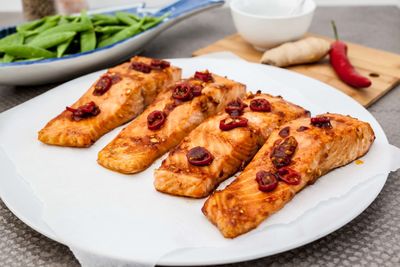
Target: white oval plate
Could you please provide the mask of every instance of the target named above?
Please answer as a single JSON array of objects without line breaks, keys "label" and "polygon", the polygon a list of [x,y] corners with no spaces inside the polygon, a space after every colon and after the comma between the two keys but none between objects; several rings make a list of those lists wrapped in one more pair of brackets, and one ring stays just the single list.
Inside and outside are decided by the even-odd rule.
[{"label": "white oval plate", "polygon": [[[333,199],[315,207],[298,218],[294,222],[265,229],[244,239],[238,238],[231,241],[227,247],[210,248],[183,249],[166,255],[156,262],[162,265],[205,265],[229,263],[254,259],[275,254],[301,246],[320,238],[334,231],[349,222],[358,215],[375,199],[387,179],[387,175],[380,175],[355,188],[340,198]],[[254,91],[260,89],[265,92],[275,94],[280,94],[289,100],[296,99],[298,104],[310,109],[313,113],[327,111],[352,115],[370,123],[376,134],[376,141],[387,143],[387,139],[380,125],[367,110],[349,97],[325,84],[307,77],[282,69],[234,60],[229,60],[198,58],[170,60],[173,64],[182,67],[184,77],[191,75],[194,71],[206,69],[246,84],[249,90]],[[0,194],[4,202],[14,214],[31,227],[46,236],[62,243],[68,237],[62,236],[56,236],[52,230],[44,223],[41,217],[42,205],[31,191],[25,180],[20,178],[4,153],[0,153],[0,165],[2,172],[0,179]],[[91,85],[100,72],[81,77],[64,84],[13,109],[0,115],[0,122],[4,123],[7,119],[27,109],[38,107],[50,101],[56,101],[53,106],[66,106],[67,102],[79,96],[86,88],[76,88]],[[100,252],[97,247],[86,247],[80,242],[67,245],[92,253],[121,260],[135,262],[135,258],[120,258],[114,251]],[[140,181],[141,176],[151,175],[151,170],[136,175],[132,181]],[[99,141],[100,145],[117,134],[118,129]],[[159,227],[165,227],[163,218],[159,217]],[[67,98],[60,97],[66,91],[70,92]],[[151,177],[142,177],[143,181],[152,181]],[[150,227],[143,226],[142,231],[151,231]],[[92,156],[95,160],[97,151],[92,149]],[[159,166],[159,161],[150,167],[154,169]],[[170,196],[160,195],[164,202]],[[199,215],[201,210],[195,210],[193,214]],[[190,203],[178,197],[178,201]],[[39,129],[25,129],[35,132]],[[270,237],[265,239],[264,231]],[[318,181],[313,187],[318,189]],[[296,202],[300,198],[294,198],[292,202]],[[150,258],[147,263],[156,261]],[[118,175],[109,171],[111,175]],[[153,245],[158,246],[156,240]],[[0,140],[4,143],[8,140]],[[51,112],[57,113],[56,109]]]}]

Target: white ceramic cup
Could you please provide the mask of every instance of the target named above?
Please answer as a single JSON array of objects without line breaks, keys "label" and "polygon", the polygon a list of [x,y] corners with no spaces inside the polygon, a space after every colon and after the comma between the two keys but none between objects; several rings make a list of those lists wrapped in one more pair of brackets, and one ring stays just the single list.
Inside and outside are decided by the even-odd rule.
[{"label": "white ceramic cup", "polygon": [[302,0],[232,0],[230,6],[233,19],[235,26],[239,33],[246,41],[250,43],[258,50],[265,50],[289,41],[293,41],[302,37],[308,30],[312,20],[316,6],[314,0],[306,0],[301,9],[296,14],[290,14],[294,7]]}]

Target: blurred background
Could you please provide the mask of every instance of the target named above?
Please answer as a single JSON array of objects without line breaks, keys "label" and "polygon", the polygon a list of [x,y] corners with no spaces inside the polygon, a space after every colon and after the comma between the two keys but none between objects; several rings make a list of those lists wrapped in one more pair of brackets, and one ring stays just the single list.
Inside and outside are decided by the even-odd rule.
[{"label": "blurred background", "polygon": [[[177,0],[10,0],[0,0],[0,26],[13,25],[30,18],[34,19],[37,14],[31,15],[32,9],[34,12],[45,13],[52,12],[53,14],[56,8],[58,13],[70,13],[79,12],[79,10],[84,9],[90,10],[108,8],[115,6],[127,6],[134,5],[138,3],[146,3],[146,7],[155,8],[161,7]],[[371,6],[378,5],[383,6],[388,5],[400,7],[400,0],[315,0],[318,6]],[[268,1],[280,1],[278,0],[265,0]],[[50,3],[55,3],[53,8]],[[230,0],[226,0],[228,6]],[[23,16],[23,12],[25,12],[25,17]]]},{"label": "blurred background", "polygon": [[[88,6],[93,9],[98,8],[102,8],[111,6],[124,5],[130,5],[135,3],[139,3],[146,2],[147,5],[155,7],[160,6],[173,1],[169,0],[149,0],[145,1],[135,0],[86,0]],[[400,8],[400,0],[314,0],[319,5],[398,5]],[[22,1],[18,0],[0,0],[0,12],[22,12]],[[278,0],[269,0],[272,1],[280,1]],[[74,0],[70,0],[68,1],[74,2]],[[226,1],[229,2],[229,0]]]}]

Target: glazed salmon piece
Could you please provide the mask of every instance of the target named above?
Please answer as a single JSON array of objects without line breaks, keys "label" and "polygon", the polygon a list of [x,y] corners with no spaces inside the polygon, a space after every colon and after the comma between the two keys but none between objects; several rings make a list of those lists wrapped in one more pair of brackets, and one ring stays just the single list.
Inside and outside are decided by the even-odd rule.
[{"label": "glazed salmon piece", "polygon": [[[217,115],[208,119],[191,132],[176,148],[171,151],[169,155],[163,162],[160,168],[155,171],[155,178],[154,185],[157,190],[169,194],[197,198],[206,197],[223,181],[237,172],[241,167],[246,165],[264,143],[272,131],[280,125],[296,118],[309,116],[308,112],[302,108],[286,101],[280,97],[276,97],[266,94],[259,93],[255,94],[250,93],[242,102],[247,106],[243,110],[241,117],[248,120],[246,127],[239,127],[229,130],[221,130],[220,126],[220,122],[229,119],[230,115],[224,111]],[[197,147],[203,147],[214,156],[212,163],[206,166],[197,166],[193,165],[189,162],[187,157],[189,150]],[[252,111],[249,104],[260,99],[267,100],[270,105],[270,111]]]},{"label": "glazed salmon piece", "polygon": [[[207,118],[222,110],[227,103],[239,97],[243,97],[245,93],[245,86],[239,83],[214,74],[210,74],[213,80],[208,82],[202,82],[194,77],[180,82],[159,94],[154,102],[139,116],[124,129],[121,131],[115,139],[99,152],[98,157],[98,163],[106,168],[123,173],[136,173],[142,171],[152,164],[155,160],[177,145],[187,134]],[[175,98],[177,93],[183,93],[179,89],[182,84],[190,84],[190,86],[198,86],[202,87],[201,93],[188,99],[182,101]],[[149,124],[148,120],[155,112],[162,112],[165,116],[165,120],[159,129],[149,129]]]},{"label": "glazed salmon piece", "polygon": [[[43,129],[39,131],[38,139],[44,143],[51,145],[78,147],[87,147],[91,145],[103,135],[115,128],[131,120],[140,114],[155,98],[162,88],[168,87],[180,79],[181,75],[181,70],[176,67],[170,66],[163,69],[153,69],[149,72],[145,73],[134,69],[130,66],[135,63],[141,63],[146,65],[150,65],[153,59],[141,57],[134,57],[131,61],[110,69],[96,81],[82,97],[72,105],[70,110],[65,110],[59,115],[50,121]],[[81,118],[74,115],[73,109],[86,108],[88,104],[96,107],[92,114],[86,115]]]},{"label": "glazed salmon piece", "polygon": [[[231,184],[221,191],[217,191],[208,198],[203,207],[202,211],[212,223],[216,225],[224,236],[228,238],[234,238],[255,228],[268,217],[282,208],[301,190],[309,184],[314,183],[318,178],[334,169],[345,165],[351,162],[367,153],[375,138],[374,133],[369,124],[350,117],[337,114],[325,114],[317,117],[324,118],[325,123],[311,124],[309,118],[301,118],[290,122],[273,132],[268,140],[241,174]],[[287,126],[289,130],[289,136],[282,138],[278,133]],[[261,176],[269,179],[256,181]],[[287,160],[291,156],[283,157],[281,155],[292,155],[291,160]],[[273,184],[273,177],[277,178]]]}]

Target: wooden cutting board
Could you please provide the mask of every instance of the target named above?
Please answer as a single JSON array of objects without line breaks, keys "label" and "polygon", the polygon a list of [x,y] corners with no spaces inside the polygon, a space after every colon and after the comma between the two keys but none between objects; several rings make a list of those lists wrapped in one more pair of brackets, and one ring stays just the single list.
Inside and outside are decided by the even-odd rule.
[{"label": "wooden cutting board", "polygon": [[[342,82],[337,76],[331,67],[327,57],[318,63],[312,64],[300,65],[287,68],[294,71],[319,80],[328,84],[340,90],[353,98],[365,107],[368,107],[393,88],[400,82],[400,55],[347,42],[348,46],[348,54],[352,63],[360,73],[370,78],[372,82],[371,87],[362,89],[355,89]],[[262,53],[256,50],[249,44],[242,39],[237,33],[226,37],[206,47],[193,52],[194,56],[223,51],[230,51],[246,60],[259,63]],[[320,37],[332,41],[332,39],[322,36],[318,36],[314,34],[307,35]]]}]

